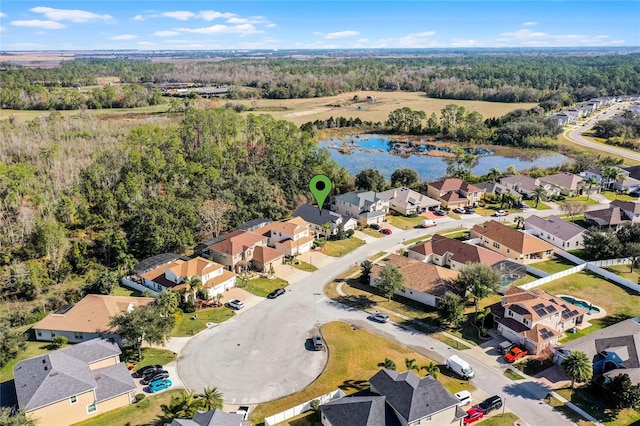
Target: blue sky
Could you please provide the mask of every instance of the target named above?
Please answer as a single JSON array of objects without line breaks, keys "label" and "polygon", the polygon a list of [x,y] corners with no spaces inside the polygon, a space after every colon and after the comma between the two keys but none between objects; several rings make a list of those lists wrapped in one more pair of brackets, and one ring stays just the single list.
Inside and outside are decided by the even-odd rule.
[{"label": "blue sky", "polygon": [[640,46],[640,1],[452,1],[319,1],[299,0],[294,2],[273,0],[224,2],[218,1],[43,1],[3,0],[0,4],[0,50],[119,49],[159,50],[164,49],[255,49],[318,48],[417,48],[440,47],[536,47],[559,46]]}]

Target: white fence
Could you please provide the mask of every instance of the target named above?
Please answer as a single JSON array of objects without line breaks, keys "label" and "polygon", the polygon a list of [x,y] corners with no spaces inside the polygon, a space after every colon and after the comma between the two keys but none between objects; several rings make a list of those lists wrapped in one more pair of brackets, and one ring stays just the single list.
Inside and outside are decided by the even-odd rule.
[{"label": "white fence", "polygon": [[340,388],[323,395],[312,399],[275,415],[265,418],[264,426],[272,426],[285,421],[302,413],[311,410],[311,402],[317,399],[322,404],[338,398],[344,397],[346,395]]},{"label": "white fence", "polygon": [[555,252],[556,254],[568,260],[573,263],[577,264],[578,265],[586,263],[584,260],[561,249],[556,247]]},{"label": "white fence", "polygon": [[575,273],[581,271],[587,267],[587,264],[581,264],[569,269],[552,274],[529,283],[519,286],[521,288],[528,290],[539,286],[552,281]]},{"label": "white fence", "polygon": [[619,258],[617,259],[611,259],[595,261],[587,262],[593,265],[599,267],[610,266],[619,265],[621,264],[626,265],[631,263],[631,260],[628,258]]},{"label": "white fence", "polygon": [[550,275],[550,274],[546,272],[527,264],[526,267],[526,272],[533,275],[540,277],[546,277]]},{"label": "white fence", "polygon": [[124,278],[121,279],[121,284],[128,287],[139,291],[143,293],[148,290],[150,292],[154,295],[158,295],[158,292],[154,291],[147,287],[134,282]]},{"label": "white fence", "polygon": [[640,292],[640,284],[635,283],[620,276],[616,274],[603,269],[591,263],[587,263],[587,268],[594,273],[599,275],[606,279],[610,280],[635,291]]}]

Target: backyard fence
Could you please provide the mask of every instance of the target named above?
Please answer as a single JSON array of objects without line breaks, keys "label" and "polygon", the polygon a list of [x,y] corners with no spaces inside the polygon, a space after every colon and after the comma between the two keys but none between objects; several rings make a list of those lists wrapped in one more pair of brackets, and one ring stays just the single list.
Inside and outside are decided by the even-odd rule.
[{"label": "backyard fence", "polygon": [[521,288],[528,290],[539,286],[555,280],[578,272],[583,270],[587,267],[587,263],[583,263],[572,268],[552,274],[529,283],[519,286]]},{"label": "backyard fence", "polygon": [[606,279],[610,280],[635,291],[640,292],[640,284],[635,283],[616,274],[612,272],[603,269],[591,263],[587,263],[587,269],[594,273],[599,275]]},{"label": "backyard fence", "polygon": [[139,284],[127,279],[128,278],[122,278],[121,280],[121,284],[125,286],[139,291],[143,293],[148,290],[150,292],[154,295],[158,295],[158,292],[154,291],[147,287]]},{"label": "backyard fence", "polygon": [[556,248],[555,251],[556,254],[568,260],[569,261],[578,265],[586,263],[584,260],[559,248]]},{"label": "backyard fence", "polygon": [[264,422],[265,426],[272,426],[285,421],[302,413],[311,410],[311,402],[314,400],[319,400],[321,404],[331,401],[338,398],[344,397],[345,393],[339,389],[335,390],[323,395],[312,399],[282,412],[266,418]]},{"label": "backyard fence", "polygon": [[611,266],[620,265],[627,265],[631,263],[631,260],[628,258],[619,258],[617,259],[609,259],[596,261],[592,261],[588,262],[592,265],[599,267]]}]

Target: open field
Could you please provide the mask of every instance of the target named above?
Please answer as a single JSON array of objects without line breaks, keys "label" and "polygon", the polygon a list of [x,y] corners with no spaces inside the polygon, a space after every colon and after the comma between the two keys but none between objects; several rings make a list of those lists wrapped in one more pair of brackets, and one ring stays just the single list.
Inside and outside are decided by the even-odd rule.
[{"label": "open field", "polygon": [[[428,98],[423,92],[388,92],[361,91],[344,93],[335,96],[306,99],[297,99],[275,100],[271,99],[249,100],[232,100],[233,104],[241,104],[248,108],[257,108],[254,114],[267,113],[277,118],[287,119],[299,126],[306,122],[342,116],[348,119],[359,117],[362,121],[384,122],[391,111],[404,107],[408,107],[414,110],[423,110],[429,117],[433,111],[439,116],[441,110],[448,104],[456,104],[464,107],[469,111],[479,111],[485,118],[502,116],[511,111],[520,108],[529,109],[537,105],[533,103],[502,103]],[[375,96],[377,102],[373,103],[358,102],[353,104],[350,100],[357,94],[362,100],[371,95]],[[363,111],[357,108],[364,105]]]},{"label": "open field", "polygon": [[[169,103],[164,103],[159,105],[135,108],[110,108],[86,110],[82,111],[76,110],[63,110],[57,111],[65,117],[90,116],[102,117],[115,116],[121,118],[127,118],[122,116],[130,115],[166,113],[169,107]],[[0,120],[5,120],[12,116],[18,121],[29,121],[37,118],[41,116],[47,116],[53,111],[37,110],[20,110],[2,109],[0,112]],[[152,117],[148,120],[152,123]],[[136,117],[138,120],[140,117]]]}]

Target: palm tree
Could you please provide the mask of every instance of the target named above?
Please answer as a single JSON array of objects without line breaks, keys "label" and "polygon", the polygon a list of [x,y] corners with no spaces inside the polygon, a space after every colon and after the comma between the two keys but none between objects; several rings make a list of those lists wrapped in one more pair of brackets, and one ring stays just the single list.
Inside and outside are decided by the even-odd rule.
[{"label": "palm tree", "polygon": [[514,222],[517,224],[516,229],[519,229],[521,226],[524,230],[524,224],[525,220],[523,216],[515,216],[514,218]]},{"label": "palm tree", "polygon": [[164,414],[164,418],[167,420],[172,420],[177,418],[190,419],[194,416],[196,411],[202,409],[202,401],[198,400],[193,392],[187,392],[185,389],[180,396],[175,396],[171,398],[169,405],[163,404],[161,408]]},{"label": "palm tree", "polygon": [[207,386],[203,390],[203,392],[196,395],[196,397],[202,401],[202,406],[205,411],[209,411],[213,410],[217,408],[222,409],[224,404],[223,395],[216,387],[211,388]]},{"label": "palm tree", "polygon": [[598,183],[597,179],[596,178],[592,176],[585,179],[584,179],[583,183],[586,187],[587,193],[587,201],[589,200],[590,196],[591,189],[593,186],[594,185]]},{"label": "palm tree", "polygon": [[385,358],[384,362],[379,363],[378,366],[381,367],[391,370],[393,370],[395,371],[397,367],[396,366],[395,362],[389,358]]},{"label": "palm tree", "polygon": [[193,301],[194,303],[196,302],[196,298],[197,292],[201,290],[202,288],[202,283],[200,279],[196,276],[195,275],[185,279],[184,283],[186,286],[186,290],[192,292]]},{"label": "palm tree", "polygon": [[536,204],[535,203],[535,208],[539,207],[538,206],[539,201],[543,201],[545,200],[547,196],[547,192],[544,188],[540,187],[536,187],[533,192],[534,192],[533,199],[535,200]]},{"label": "palm tree", "polygon": [[421,366],[420,369],[426,371],[428,375],[432,376],[433,378],[437,380],[438,375],[440,372],[438,365],[433,362],[429,363],[431,364],[425,366]]},{"label": "palm tree", "polygon": [[601,172],[602,178],[602,182],[608,189],[612,189],[613,184],[624,176],[623,172],[619,168],[612,166],[604,167]]},{"label": "palm tree", "polygon": [[588,380],[593,375],[592,364],[586,353],[579,351],[573,351],[561,361],[561,366],[565,374],[572,379],[571,386],[573,390],[576,381],[581,382]]},{"label": "palm tree", "polygon": [[487,176],[494,182],[496,182],[502,175],[501,171],[499,169],[495,168],[491,168]]},{"label": "palm tree", "polygon": [[405,365],[408,371],[409,370],[414,370],[419,371],[419,368],[417,364],[416,363],[416,359],[413,359],[405,358]]},{"label": "palm tree", "polygon": [[484,329],[485,327],[485,321],[487,316],[491,313],[491,309],[489,307],[485,307],[485,308],[479,311],[476,316],[476,322],[481,320],[482,322],[481,328]]}]

